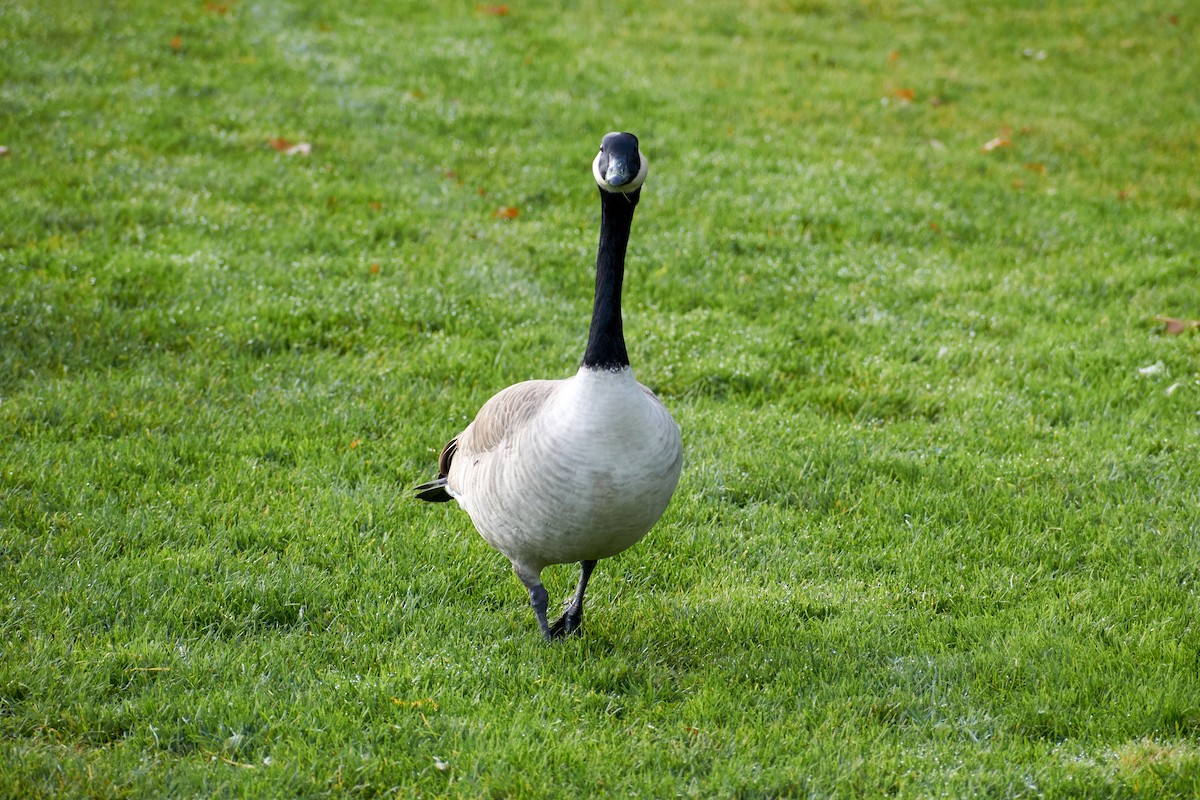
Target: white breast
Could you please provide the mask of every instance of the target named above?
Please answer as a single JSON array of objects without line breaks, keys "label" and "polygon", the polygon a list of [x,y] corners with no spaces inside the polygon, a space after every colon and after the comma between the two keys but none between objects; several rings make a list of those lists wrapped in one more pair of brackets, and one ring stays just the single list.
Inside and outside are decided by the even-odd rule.
[{"label": "white breast", "polygon": [[486,540],[511,559],[533,566],[610,557],[635,543],[658,521],[676,487],[683,459],[679,428],[655,396],[635,381],[631,369],[612,371],[583,368],[572,378],[556,382],[539,409],[489,451],[476,454],[458,452],[450,472],[451,490]]}]

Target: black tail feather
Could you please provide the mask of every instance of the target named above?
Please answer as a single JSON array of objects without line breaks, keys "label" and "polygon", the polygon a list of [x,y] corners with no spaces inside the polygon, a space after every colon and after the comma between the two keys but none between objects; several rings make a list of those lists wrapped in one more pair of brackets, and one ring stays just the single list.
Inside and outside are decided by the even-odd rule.
[{"label": "black tail feather", "polygon": [[446,488],[447,484],[447,478],[454,455],[457,449],[457,437],[448,442],[441,451],[438,462],[439,472],[438,478],[434,480],[415,487],[416,498],[428,502],[447,502],[453,499]]},{"label": "black tail feather", "polygon": [[416,498],[428,502],[447,502],[453,499],[446,489],[447,478],[443,475],[437,479],[420,485],[415,488]]}]

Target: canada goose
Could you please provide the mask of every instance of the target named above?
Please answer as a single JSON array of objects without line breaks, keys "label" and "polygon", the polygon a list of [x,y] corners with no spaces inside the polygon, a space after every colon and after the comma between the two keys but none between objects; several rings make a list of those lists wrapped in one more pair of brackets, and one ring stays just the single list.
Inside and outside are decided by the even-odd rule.
[{"label": "canada goose", "polygon": [[[683,460],[680,429],[655,395],[636,381],[630,367],[622,329],[621,296],[625,257],[633,216],[649,166],[633,133],[608,133],[592,165],[602,204],[593,311],[586,349],[578,373],[567,379],[527,381],[508,387],[487,401],[467,428],[443,447],[438,462],[439,478],[416,487],[417,498],[432,502],[459,501],[486,542],[508,557],[517,576],[526,587],[542,634],[549,640],[577,632],[582,622],[584,592],[597,560],[617,554],[639,541],[663,514],[677,484]],[[548,594],[540,578],[544,566],[579,561],[582,573],[575,593],[558,621],[547,623]]]}]

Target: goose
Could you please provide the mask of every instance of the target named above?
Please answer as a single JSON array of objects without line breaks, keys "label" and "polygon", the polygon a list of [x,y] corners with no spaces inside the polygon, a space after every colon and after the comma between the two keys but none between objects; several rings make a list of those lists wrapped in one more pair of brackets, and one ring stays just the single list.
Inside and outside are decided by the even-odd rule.
[{"label": "goose", "polygon": [[[438,478],[414,488],[418,499],[431,502],[458,501],[484,540],[510,560],[514,572],[527,591],[541,634],[547,640],[562,638],[581,630],[585,590],[598,560],[618,554],[641,540],[663,515],[678,483],[683,458],[680,428],[653,392],[634,379],[623,334],[621,303],[625,258],[634,214],[649,167],[633,133],[615,132],[605,135],[591,167],[602,202],[592,318],[582,362],[574,376],[556,380],[531,380],[510,386],[490,398],[467,427],[443,447],[438,460]],[[561,617],[552,623],[547,620],[548,594],[540,577],[545,566],[577,562],[581,565],[579,582]]]}]

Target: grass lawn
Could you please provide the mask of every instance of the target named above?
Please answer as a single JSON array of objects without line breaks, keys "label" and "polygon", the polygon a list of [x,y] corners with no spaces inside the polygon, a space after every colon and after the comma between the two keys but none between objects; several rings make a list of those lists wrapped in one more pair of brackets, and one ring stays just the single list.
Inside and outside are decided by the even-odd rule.
[{"label": "grass lawn", "polygon": [[[1158,317],[1200,320],[1200,10],[1188,2],[915,2],[806,0],[508,3],[4,0],[0,15],[0,511],[0,797],[1180,797],[1200,795],[1200,333],[1172,334]],[[684,429],[684,476],[668,514],[643,543],[597,568],[583,636],[550,647],[539,638],[523,588],[456,507],[415,503],[408,489],[433,475],[438,450],[496,390],[523,379],[572,375],[586,341],[599,207],[589,165],[605,131],[635,131],[652,164],[630,243],[624,325],[636,374],[662,397]],[[547,569],[553,606],[571,592],[577,567]]]}]

